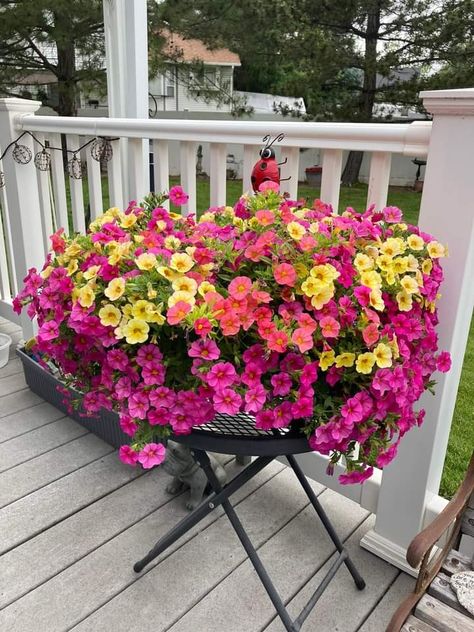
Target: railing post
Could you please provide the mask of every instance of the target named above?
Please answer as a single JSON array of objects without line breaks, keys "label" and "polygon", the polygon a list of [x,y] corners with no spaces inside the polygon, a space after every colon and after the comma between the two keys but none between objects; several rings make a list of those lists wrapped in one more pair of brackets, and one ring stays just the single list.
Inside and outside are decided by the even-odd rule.
[{"label": "railing post", "polygon": [[375,527],[362,540],[361,545],[401,568],[406,568],[405,556],[406,548],[412,538],[424,525],[424,520],[434,512],[435,506],[442,506],[438,494],[449,436],[450,429],[474,304],[474,214],[472,210],[474,195],[474,179],[472,169],[472,156],[474,145],[474,89],[434,91],[421,93],[425,108],[434,115],[419,222],[420,228],[450,246],[450,257],[442,261],[445,277],[441,290],[442,297],[439,303],[439,346],[452,354],[452,368],[448,374],[437,374],[436,397],[426,393],[420,406],[426,409],[426,418],[422,428],[413,430],[402,440],[398,458],[384,471],[378,504]]},{"label": "railing post", "polygon": [[[30,267],[39,267],[44,261],[44,246],[43,242],[39,191],[37,177],[33,159],[27,164],[19,164],[13,160],[10,150],[3,160],[6,186],[7,211],[13,246],[13,260],[14,274],[17,280],[18,288],[22,287],[24,277]],[[22,133],[16,123],[22,115],[32,114],[41,106],[40,102],[14,98],[0,99],[0,135],[2,150]],[[27,315],[23,313],[21,319],[24,339],[34,335],[34,326]],[[34,154],[33,139],[26,134],[19,143],[26,145]]]}]

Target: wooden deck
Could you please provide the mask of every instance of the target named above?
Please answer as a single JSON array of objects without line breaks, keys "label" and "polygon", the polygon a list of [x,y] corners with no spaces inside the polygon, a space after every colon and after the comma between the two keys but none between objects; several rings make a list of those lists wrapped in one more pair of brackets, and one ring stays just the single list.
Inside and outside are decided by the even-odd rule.
[{"label": "wooden deck", "polygon": [[[27,389],[20,364],[12,348],[9,364],[0,370],[0,631],[5,632],[240,632],[283,632],[272,606],[227,520],[219,509],[138,576],[131,567],[157,539],[186,514],[183,495],[171,499],[164,491],[167,475],[159,468],[147,473],[122,465],[113,449]],[[296,615],[323,575],[335,551],[289,468],[274,462],[234,497],[237,511],[292,614]],[[315,483],[319,497],[367,582],[367,589],[357,592],[345,567],[340,570],[303,627],[303,632],[383,632],[395,607],[414,584],[411,578],[359,547],[359,540],[373,523],[373,517],[353,502]],[[17,327],[0,318],[0,330],[11,334],[16,342],[21,336]],[[240,469],[232,459],[227,465],[230,475]]]}]

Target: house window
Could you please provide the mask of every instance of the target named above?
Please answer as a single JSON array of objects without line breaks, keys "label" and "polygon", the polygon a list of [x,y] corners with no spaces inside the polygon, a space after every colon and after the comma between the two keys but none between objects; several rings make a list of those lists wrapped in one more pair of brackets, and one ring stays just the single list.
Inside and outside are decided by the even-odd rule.
[{"label": "house window", "polygon": [[167,97],[175,97],[175,78],[173,72],[166,72],[163,78],[164,86],[164,95]]}]

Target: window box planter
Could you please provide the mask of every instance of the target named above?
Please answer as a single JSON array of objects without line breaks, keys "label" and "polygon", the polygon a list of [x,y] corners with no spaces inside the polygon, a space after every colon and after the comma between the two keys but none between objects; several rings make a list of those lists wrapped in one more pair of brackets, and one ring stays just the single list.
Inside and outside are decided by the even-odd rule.
[{"label": "window box planter", "polygon": [[[26,382],[32,391],[63,412],[94,434],[98,436],[113,447],[118,448],[122,445],[130,443],[131,438],[122,431],[119,424],[118,415],[114,412],[103,410],[99,416],[85,416],[81,407],[70,412],[64,400],[64,396],[57,388],[62,384],[54,375],[46,370],[22,349],[18,349],[17,353],[22,363]],[[71,395],[77,397],[78,392],[70,389]]]},{"label": "window box planter", "polygon": [[322,166],[316,165],[311,167],[307,167],[305,170],[306,180],[310,186],[319,187],[321,186],[322,172]]}]

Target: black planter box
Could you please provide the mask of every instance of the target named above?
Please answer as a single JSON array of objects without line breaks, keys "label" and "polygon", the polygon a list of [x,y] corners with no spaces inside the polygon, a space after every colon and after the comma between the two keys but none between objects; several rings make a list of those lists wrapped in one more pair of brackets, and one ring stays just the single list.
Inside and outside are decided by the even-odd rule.
[{"label": "black planter box", "polygon": [[[56,377],[42,367],[22,349],[18,349],[17,354],[22,362],[26,381],[31,390],[86,428],[109,444],[117,448],[124,444],[130,444],[131,438],[121,430],[117,414],[103,409],[99,416],[89,417],[85,416],[82,407],[70,411],[64,401],[64,395],[57,390],[61,383]],[[77,400],[78,392],[71,390],[71,395]]]}]

